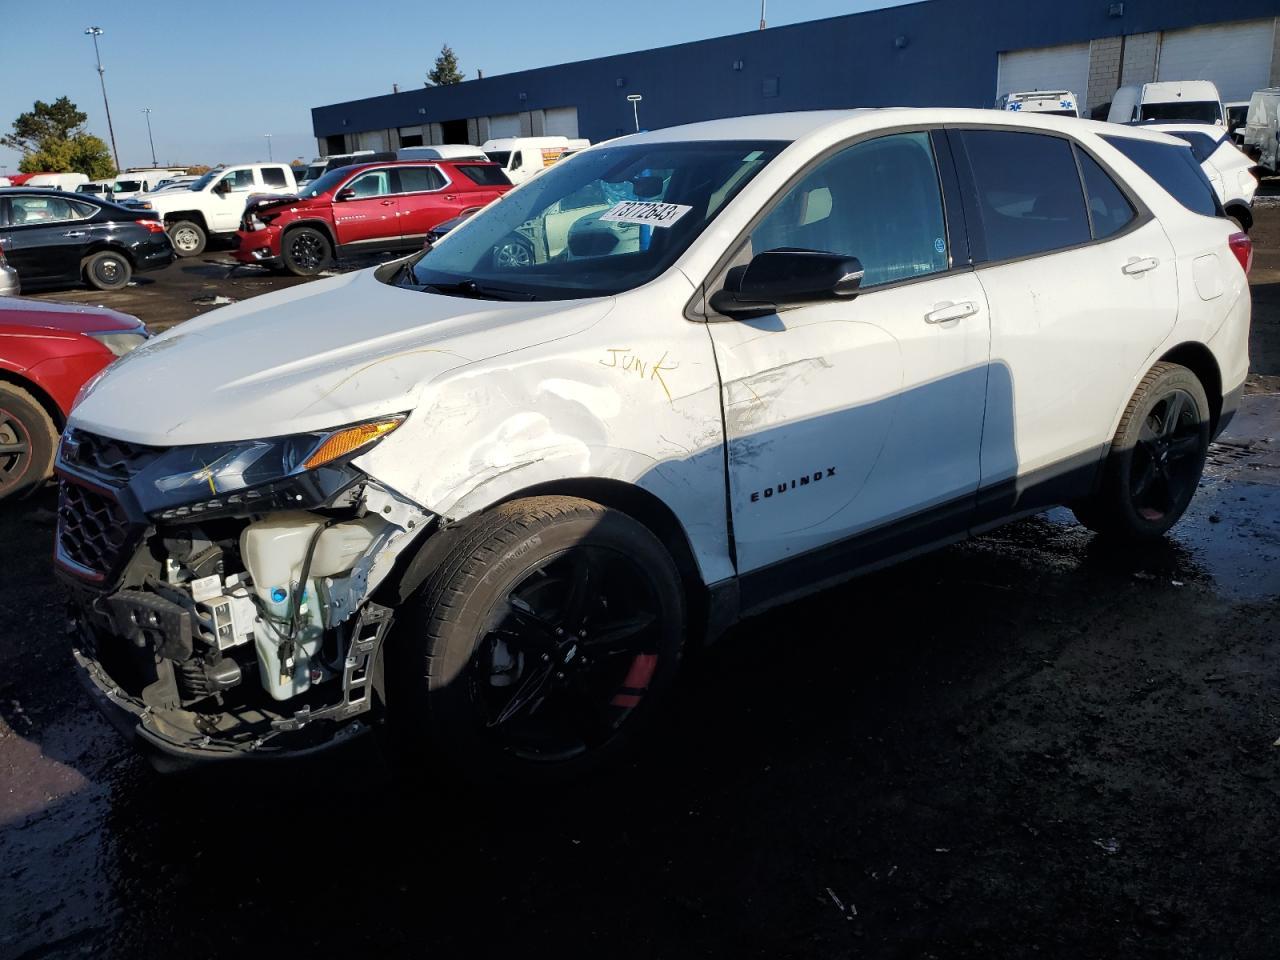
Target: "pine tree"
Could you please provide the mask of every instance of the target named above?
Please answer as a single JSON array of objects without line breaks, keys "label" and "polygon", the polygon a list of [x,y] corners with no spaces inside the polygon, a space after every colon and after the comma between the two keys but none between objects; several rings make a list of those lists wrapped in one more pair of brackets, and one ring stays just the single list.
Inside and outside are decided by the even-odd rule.
[{"label": "pine tree", "polygon": [[459,69],[457,57],[452,48],[447,43],[444,44],[432,70],[427,74],[426,86],[432,86],[451,85],[461,83],[465,78]]}]

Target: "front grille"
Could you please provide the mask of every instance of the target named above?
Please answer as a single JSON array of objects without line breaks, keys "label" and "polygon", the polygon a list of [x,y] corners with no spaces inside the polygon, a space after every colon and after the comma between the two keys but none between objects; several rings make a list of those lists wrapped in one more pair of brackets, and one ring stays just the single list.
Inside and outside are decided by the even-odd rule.
[{"label": "front grille", "polygon": [[130,540],[131,529],[127,514],[115,498],[100,492],[64,480],[60,486],[57,535],[59,551],[62,557],[85,570],[104,576],[116,569]]},{"label": "front grille", "polygon": [[74,429],[68,431],[62,442],[61,457],[67,465],[87,472],[113,486],[121,486],[164,453],[164,449],[130,443]]}]

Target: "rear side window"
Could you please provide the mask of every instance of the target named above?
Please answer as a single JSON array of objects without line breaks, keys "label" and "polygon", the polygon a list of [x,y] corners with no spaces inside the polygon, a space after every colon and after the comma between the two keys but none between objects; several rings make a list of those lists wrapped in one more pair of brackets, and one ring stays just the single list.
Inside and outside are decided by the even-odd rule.
[{"label": "rear side window", "polygon": [[1217,200],[1210,182],[1193,156],[1190,148],[1124,137],[1103,136],[1104,140],[1121,152],[1161,185],[1164,189],[1188,210],[1207,216],[1218,216]]},{"label": "rear side window", "polygon": [[460,164],[455,168],[473,182],[482,186],[502,186],[509,185],[510,181],[499,166],[485,164]]},{"label": "rear side window", "polygon": [[396,172],[399,178],[399,192],[404,193],[424,192],[437,190],[445,186],[446,182],[444,177],[436,167],[409,167],[399,168]]},{"label": "rear side window", "polygon": [[1082,244],[1092,240],[1090,226],[1071,143],[1065,139],[1032,133],[985,130],[963,132],[963,140],[975,183],[979,212],[986,241],[988,260],[1002,260],[1033,255]]},{"label": "rear side window", "polygon": [[1077,156],[1083,181],[1085,186],[1089,214],[1094,239],[1104,239],[1119,232],[1135,219],[1136,213],[1122,191],[1101,166],[1088,154],[1077,148]]},{"label": "rear side window", "polygon": [[287,185],[287,180],[283,169],[274,167],[264,167],[261,171],[264,184],[273,187],[283,187]]}]

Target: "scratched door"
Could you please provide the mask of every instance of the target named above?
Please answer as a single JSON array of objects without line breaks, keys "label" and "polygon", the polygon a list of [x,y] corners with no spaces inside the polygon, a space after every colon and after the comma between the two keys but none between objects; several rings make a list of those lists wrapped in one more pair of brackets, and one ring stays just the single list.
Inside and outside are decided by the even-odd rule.
[{"label": "scratched door", "polygon": [[862,290],[855,300],[815,304],[748,321],[723,320],[709,324],[722,381],[731,504],[739,570],[746,572],[934,508],[951,516],[967,511],[978,484],[989,353],[988,312],[982,288],[971,270],[952,268],[931,146],[925,134],[902,134],[859,143],[816,166],[753,230],[747,255],[785,246],[858,256],[865,270]]}]

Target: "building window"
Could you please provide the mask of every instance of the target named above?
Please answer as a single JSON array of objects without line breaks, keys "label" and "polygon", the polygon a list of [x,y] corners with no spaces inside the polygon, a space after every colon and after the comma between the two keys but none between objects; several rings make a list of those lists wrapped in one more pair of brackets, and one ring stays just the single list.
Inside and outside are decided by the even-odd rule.
[{"label": "building window", "polygon": [[762,93],[763,97],[768,98],[777,97],[779,94],[779,77],[766,77],[762,83]]}]

